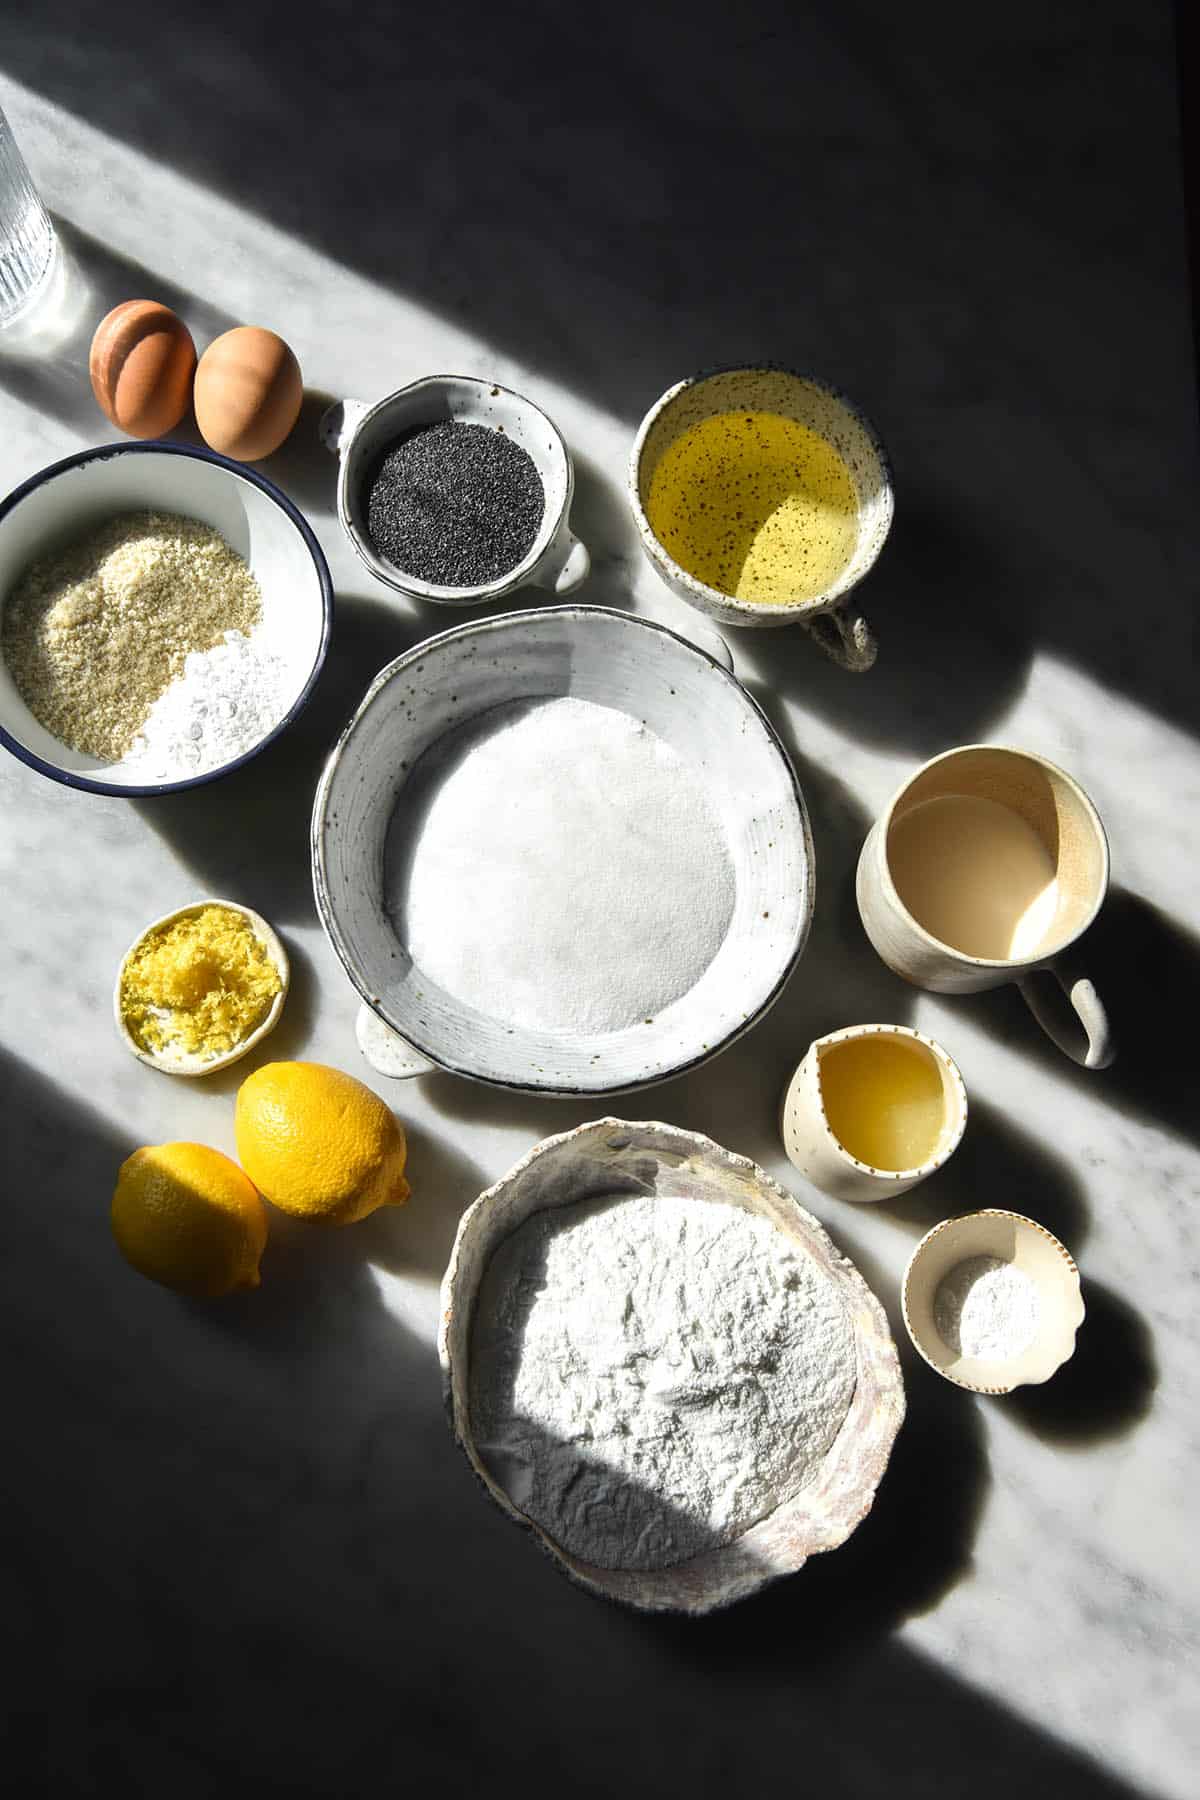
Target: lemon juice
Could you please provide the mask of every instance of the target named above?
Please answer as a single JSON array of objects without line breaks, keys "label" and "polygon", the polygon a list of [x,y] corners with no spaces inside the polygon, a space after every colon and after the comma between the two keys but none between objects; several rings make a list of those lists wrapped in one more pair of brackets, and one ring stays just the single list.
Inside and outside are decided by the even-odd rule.
[{"label": "lemon juice", "polygon": [[845,461],[822,436],[796,420],[766,411],[726,411],[697,422],[666,447],[653,473],[645,510],[652,530],[672,559],[694,578],[728,596],[751,603],[779,605],[814,599],[828,592],[850,562],[857,542],[858,504],[854,483]]},{"label": "lemon juice", "polygon": [[944,1128],[945,1106],[941,1074],[934,1057],[920,1043],[886,1034],[845,1039],[828,1046],[820,1053],[819,1075],[826,1120],[834,1135],[849,1154],[870,1167],[893,1171],[918,1168],[935,1153]]}]

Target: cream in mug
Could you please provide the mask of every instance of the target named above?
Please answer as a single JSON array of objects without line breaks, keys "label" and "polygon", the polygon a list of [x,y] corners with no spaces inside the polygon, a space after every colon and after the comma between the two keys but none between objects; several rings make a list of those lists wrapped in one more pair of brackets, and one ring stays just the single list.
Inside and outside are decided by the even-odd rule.
[{"label": "cream in mug", "polygon": [[897,894],[914,919],[937,940],[966,955],[993,960],[1020,959],[1034,955],[1052,927],[1058,907],[1056,864],[1038,833],[1018,812],[996,801],[977,795],[947,794],[920,803],[894,820],[888,836],[888,864]]}]

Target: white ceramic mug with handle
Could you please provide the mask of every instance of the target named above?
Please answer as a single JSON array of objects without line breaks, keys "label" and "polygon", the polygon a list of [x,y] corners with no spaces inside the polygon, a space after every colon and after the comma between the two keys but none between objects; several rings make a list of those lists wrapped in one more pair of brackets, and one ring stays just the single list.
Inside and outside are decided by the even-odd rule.
[{"label": "white ceramic mug with handle", "polygon": [[[1072,952],[1094,920],[1107,893],[1110,853],[1095,806],[1071,776],[1039,755],[1002,746],[972,745],[950,750],[928,762],[902,785],[868,835],[857,868],[857,899],[865,931],[882,959],[893,971],[920,988],[943,993],[973,993],[1015,981],[1039,1023],[1063,1052],[1087,1068],[1105,1068],[1116,1055],[1103,1003]],[[1047,972],[1056,978],[1078,1019],[1074,1029],[1038,982]]]}]

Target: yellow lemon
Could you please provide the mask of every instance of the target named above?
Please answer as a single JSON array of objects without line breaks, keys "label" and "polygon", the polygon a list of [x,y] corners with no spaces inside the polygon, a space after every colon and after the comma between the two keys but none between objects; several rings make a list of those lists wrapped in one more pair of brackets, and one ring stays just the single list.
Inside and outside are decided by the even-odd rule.
[{"label": "yellow lemon", "polygon": [[209,1298],[260,1284],[259,1263],[268,1237],[267,1213],[253,1183],[231,1159],[208,1146],[184,1141],[137,1149],[121,1166],[112,1200],[111,1227],[121,1253],[136,1271],[152,1280],[185,1293]]},{"label": "yellow lemon", "polygon": [[240,1086],[236,1104],[235,1129],[238,1155],[248,1175],[268,1200],[285,1212],[308,1219],[346,1225],[360,1219],[382,1206],[404,1204],[411,1192],[404,1176],[406,1145],[404,1131],[383,1101],[365,1084],[339,1070],[319,1064],[298,1061],[269,1063],[252,1073]]}]

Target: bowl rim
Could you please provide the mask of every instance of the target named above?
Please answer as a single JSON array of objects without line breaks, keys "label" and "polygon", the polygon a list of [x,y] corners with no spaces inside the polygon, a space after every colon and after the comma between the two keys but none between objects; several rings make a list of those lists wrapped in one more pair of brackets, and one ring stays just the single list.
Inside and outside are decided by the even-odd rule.
[{"label": "bowl rim", "polygon": [[[310,824],[310,844],[314,898],[323,930],[357,993],[373,1012],[417,1050],[434,1068],[486,1086],[551,1098],[591,1098],[632,1093],[682,1076],[710,1061],[752,1030],[779,999],[800,961],[810,934],[815,907],[815,853],[811,823],[797,771],[778,731],[743,682],[708,651],[686,636],[655,620],[617,608],[582,603],[509,612],[451,627],[409,648],[376,674],[331,751],[316,786]],[[326,807],[332,778],[352,734],[383,688],[416,658],[453,638],[557,618],[567,614],[615,619],[659,633],[701,657],[724,681],[733,685],[756,716],[782,759],[798,810],[808,876],[808,902],[790,954],[774,985],[759,1005],[722,1036],[685,1062],[632,1082],[579,1081],[568,1086],[534,1083],[495,1075],[485,1076],[463,1067],[428,1047],[419,1035],[385,1015],[379,995],[362,979],[335,919],[326,884],[324,830]]]},{"label": "bowl rim", "polygon": [[[688,591],[686,597],[701,611],[715,617],[724,609],[730,618],[760,621],[764,615],[778,615],[774,623],[809,621],[836,607],[873,572],[890,533],[895,511],[895,478],[891,458],[876,426],[858,402],[833,381],[780,360],[766,359],[709,365],[673,383],[651,406],[639,424],[630,452],[627,470],[627,498],[640,539],[652,562],[669,573],[669,579]],[[853,577],[814,599],[774,603],[750,602],[723,593],[692,575],[674,559],[658,537],[642,505],[640,490],[641,463],[648,435],[659,417],[684,392],[721,375],[783,374],[823,393],[846,409],[863,430],[877,458],[889,509],[883,535],[869,564]]]},{"label": "bowl rim", "polygon": [[0,744],[27,766],[69,788],[114,797],[143,797],[177,793],[222,778],[250,761],[287,728],[306,705],[324,664],[332,633],[334,602],[333,582],[325,555],[313,530],[296,504],[268,477],[214,451],[166,440],[152,440],[127,443],[109,443],[73,453],[35,472],[0,500],[0,530],[9,514],[35,490],[71,469],[122,455],[173,455],[209,463],[259,489],[283,511],[300,535],[313,561],[321,591],[323,615],[321,637],[311,670],[298,695],[277,725],[251,748],[215,769],[178,780],[145,784],[123,784],[104,780],[48,762],[19,741],[0,722]]}]

